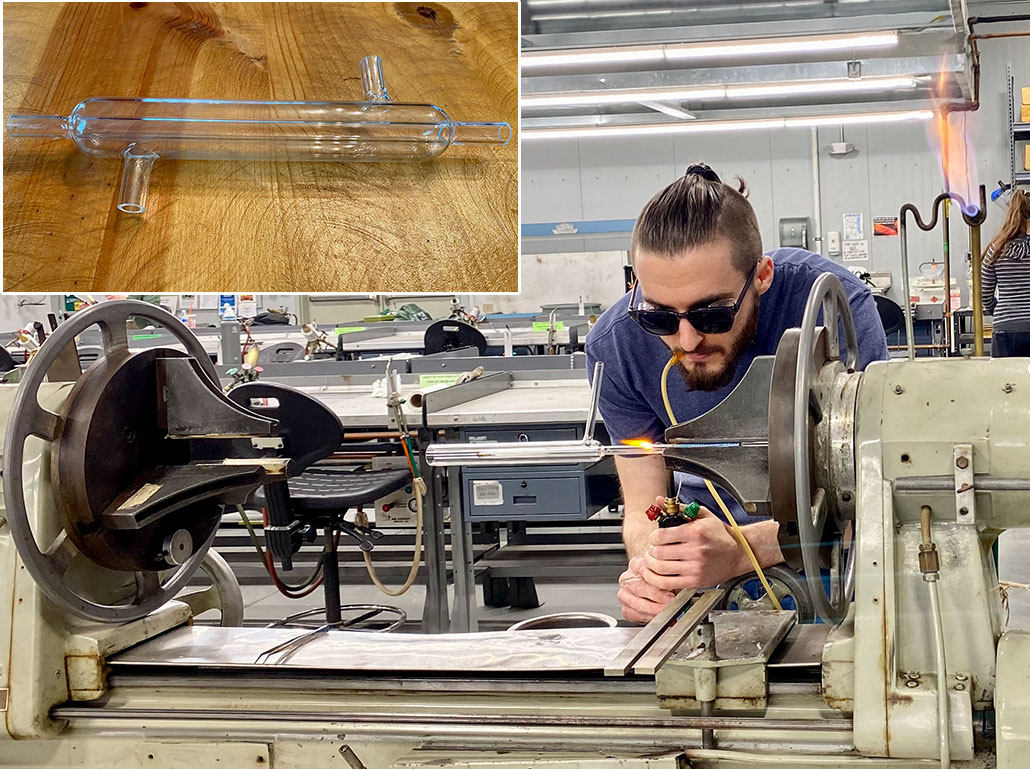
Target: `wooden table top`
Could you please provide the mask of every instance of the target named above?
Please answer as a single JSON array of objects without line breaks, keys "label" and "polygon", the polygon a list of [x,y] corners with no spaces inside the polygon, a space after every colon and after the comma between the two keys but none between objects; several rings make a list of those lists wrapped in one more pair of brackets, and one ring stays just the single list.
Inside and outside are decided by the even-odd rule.
[{"label": "wooden table top", "polygon": [[141,216],[116,211],[122,164],[121,158],[95,158],[79,152],[70,140],[4,138],[4,291],[261,291],[435,291],[458,292],[517,291],[517,87],[517,3],[4,3],[4,114],[68,114],[83,99],[97,96],[329,101],[361,100],[360,58],[374,53],[382,56],[386,85],[393,101],[436,104],[455,121],[509,121],[514,133],[508,146],[453,146],[433,162],[371,163],[159,160],[154,164],[147,212]]}]

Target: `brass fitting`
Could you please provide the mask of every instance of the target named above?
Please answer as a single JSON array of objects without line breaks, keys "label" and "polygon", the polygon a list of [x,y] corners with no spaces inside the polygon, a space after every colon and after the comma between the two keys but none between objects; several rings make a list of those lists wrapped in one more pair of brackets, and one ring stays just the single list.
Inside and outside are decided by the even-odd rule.
[{"label": "brass fitting", "polygon": [[935,580],[940,567],[939,557],[935,545],[931,539],[931,528],[932,508],[924,504],[921,508],[920,524],[921,534],[918,557],[920,570],[926,580]]},{"label": "brass fitting", "polygon": [[921,543],[919,546],[919,551],[918,558],[920,570],[923,575],[931,573],[938,574],[940,566],[939,559],[935,544],[926,545]]}]

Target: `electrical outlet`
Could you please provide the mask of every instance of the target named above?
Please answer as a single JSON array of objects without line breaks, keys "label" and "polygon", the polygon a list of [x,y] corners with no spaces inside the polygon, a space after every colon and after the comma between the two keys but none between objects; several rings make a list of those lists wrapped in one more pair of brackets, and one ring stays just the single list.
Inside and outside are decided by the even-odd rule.
[{"label": "electrical outlet", "polygon": [[836,257],[841,255],[841,236],[840,231],[829,231],[826,238],[827,248],[827,255]]}]

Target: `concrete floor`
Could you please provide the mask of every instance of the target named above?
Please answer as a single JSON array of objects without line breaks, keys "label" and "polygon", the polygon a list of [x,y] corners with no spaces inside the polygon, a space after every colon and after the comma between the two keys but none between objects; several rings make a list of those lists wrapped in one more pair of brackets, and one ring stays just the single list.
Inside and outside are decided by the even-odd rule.
[{"label": "concrete floor", "polygon": [[[484,627],[499,629],[523,619],[556,612],[583,611],[601,612],[621,619],[614,585],[590,583],[539,583],[536,588],[542,606],[531,610],[514,610],[510,608],[487,608],[482,605],[482,589],[477,585],[478,616]],[[272,622],[293,613],[323,605],[321,588],[305,599],[295,600],[287,599],[270,586],[245,586],[243,590],[246,610],[245,617],[248,624],[263,624]],[[999,550],[999,580],[1028,585],[1030,580],[1030,531],[1012,530],[1001,535]],[[400,607],[407,613],[409,620],[418,621],[422,615],[425,588],[416,584],[403,597],[389,597],[370,585],[345,585],[341,587],[341,596],[344,603],[377,603]],[[1008,628],[1030,630],[1030,590],[1011,589],[1009,593],[1010,616]]]}]

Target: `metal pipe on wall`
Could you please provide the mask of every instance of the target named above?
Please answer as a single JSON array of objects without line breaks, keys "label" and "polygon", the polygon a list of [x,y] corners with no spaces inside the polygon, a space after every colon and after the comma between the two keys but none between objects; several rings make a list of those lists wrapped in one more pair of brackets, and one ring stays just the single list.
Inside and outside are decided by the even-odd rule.
[{"label": "metal pipe on wall", "polygon": [[[914,358],[915,352],[908,257],[906,216],[911,213],[917,226],[928,233],[936,227],[941,205],[949,199],[955,200],[959,205],[963,220],[969,228],[969,244],[972,257],[972,271],[971,304],[974,322],[974,355],[983,356],[983,312],[980,300],[980,271],[982,260],[980,252],[980,227],[986,218],[986,188],[979,185],[979,203],[969,207],[961,196],[952,192],[946,192],[937,196],[932,203],[930,222],[924,223],[916,206],[910,203],[903,204],[899,216],[902,263],[903,290],[905,295],[905,320],[908,355],[910,359]],[[950,304],[950,286],[946,286],[946,290]]]},{"label": "metal pipe on wall", "polygon": [[944,273],[943,277],[945,289],[944,295],[943,319],[945,344],[947,351],[946,355],[951,355],[952,350],[951,299],[951,293],[950,282],[951,278],[950,261],[950,199],[944,201],[943,220],[943,239]]},{"label": "metal pipe on wall", "polygon": [[818,141],[818,129],[814,125],[811,129],[811,144],[812,166],[814,224],[813,251],[821,254],[823,238],[822,223],[821,194],[821,180]]},{"label": "metal pipe on wall", "polygon": [[980,234],[980,224],[970,225],[970,248],[972,264],[971,299],[971,306],[973,310],[974,334],[974,355],[979,357],[984,355],[983,340],[984,318],[981,294],[982,293],[981,280],[982,259]]},{"label": "metal pipe on wall", "polygon": [[974,356],[983,356],[983,332],[984,328],[983,309],[981,298],[981,272],[982,264],[981,241],[981,226],[986,219],[987,211],[986,191],[985,186],[979,185],[979,206],[974,213],[967,212],[965,205],[961,207],[963,219],[969,228],[969,243],[972,265],[972,279],[970,303],[973,311],[974,333]]},{"label": "metal pipe on wall", "polygon": [[[907,209],[911,204],[907,204],[901,208],[899,219],[900,229],[899,227],[901,250],[901,263],[903,287],[903,303],[906,337],[907,356],[910,360],[915,358],[913,313],[911,299],[911,288],[908,257],[906,215]],[[918,221],[918,212],[913,205],[912,209]],[[936,208],[933,215],[936,220]]]}]

